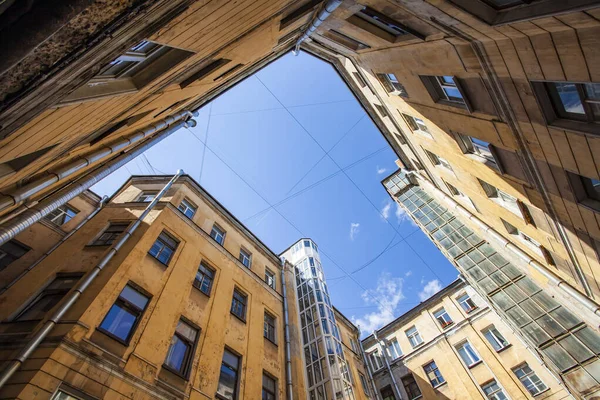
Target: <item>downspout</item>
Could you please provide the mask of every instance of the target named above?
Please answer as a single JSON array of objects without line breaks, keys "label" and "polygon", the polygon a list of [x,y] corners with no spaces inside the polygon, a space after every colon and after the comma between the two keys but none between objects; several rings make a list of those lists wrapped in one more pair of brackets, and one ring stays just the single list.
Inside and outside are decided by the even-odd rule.
[{"label": "downspout", "polygon": [[293,50],[294,55],[298,55],[300,47],[303,41],[309,38],[312,34],[329,16],[342,2],[342,0],[328,0],[325,5],[318,14],[313,20],[309,26],[304,32],[302,36],[298,39],[295,45],[294,52]]},{"label": "downspout", "polygon": [[60,246],[78,231],[81,227],[95,216],[102,208],[108,200],[108,196],[104,196],[94,211],[91,213],[84,219],[73,229],[67,234],[58,242],[47,251],[44,254],[28,267],[22,271],[22,272],[3,288],[0,291],[0,295],[7,291],[11,287],[33,269],[38,265]]},{"label": "downspout", "polygon": [[282,269],[281,273],[282,289],[283,299],[284,321],[285,354],[286,370],[287,396],[287,400],[293,400],[293,386],[292,373],[291,350],[291,344],[289,330],[289,317],[287,295],[287,291],[285,273],[285,268],[286,262],[285,257],[281,257],[280,260]]},{"label": "downspout", "polygon": [[115,154],[125,150],[128,146],[133,145],[154,134],[162,130],[167,128],[180,121],[185,121],[193,116],[190,111],[185,110],[173,115],[165,118],[142,129],[133,132],[101,147],[98,149],[85,154],[63,165],[50,169],[46,175],[36,179],[22,187],[0,194],[0,212],[26,201],[33,196],[54,184],[57,183],[104,158],[112,154]]},{"label": "downspout", "polygon": [[470,220],[488,235],[493,238],[505,248],[510,251],[535,270],[543,275],[550,282],[558,287],[562,291],[579,302],[583,306],[599,317],[600,315],[600,306],[577,290],[553,272],[532,258],[526,253],[518,247],[508,241],[498,232],[477,217],[445,193],[426,180],[423,179],[417,174],[412,171],[407,171],[407,175],[413,176],[431,186],[448,204],[450,210],[454,209]]},{"label": "downspout", "polygon": [[384,361],[389,374],[391,378],[394,389],[395,392],[398,397],[398,400],[402,400],[402,395],[400,391],[396,380],[389,363],[387,357],[385,349],[381,344],[381,343],[377,336],[377,332],[373,330],[373,335],[375,339],[381,350]]},{"label": "downspout", "polygon": [[[139,144],[132,149],[107,162],[95,170],[88,173],[79,180],[51,195],[34,206],[18,215],[14,218],[6,223],[0,226],[0,245],[4,244],[51,212],[88,189],[95,184],[150,148],[182,127],[195,126],[196,122],[192,119],[187,121],[181,121],[178,123],[170,126],[148,140]],[[192,114],[187,112],[186,116]]]},{"label": "downspout", "polygon": [[81,295],[90,285],[98,275],[117,253],[122,246],[126,243],[144,219],[169,189],[176,180],[183,174],[183,170],[180,169],[148,205],[139,217],[125,231],[122,235],[110,248],[106,254],[89,273],[85,275],[71,292],[61,301],[61,305],[48,319],[41,329],[33,336],[13,361],[9,363],[0,376],[0,389],[4,386],[11,377],[40,344]]},{"label": "downspout", "polygon": [[[372,373],[367,360],[363,345],[361,340],[358,340],[363,362],[367,371],[372,390],[373,390],[374,396],[376,400],[381,400],[381,396],[377,389]],[[360,336],[360,327],[359,329],[359,338]]]}]

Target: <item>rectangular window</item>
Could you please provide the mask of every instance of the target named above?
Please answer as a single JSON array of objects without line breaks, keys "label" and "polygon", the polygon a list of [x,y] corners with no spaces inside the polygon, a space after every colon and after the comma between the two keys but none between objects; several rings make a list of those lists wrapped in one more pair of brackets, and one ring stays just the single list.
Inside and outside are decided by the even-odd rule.
[{"label": "rectangular window", "polygon": [[468,294],[466,294],[466,293],[456,298],[462,308],[466,313],[469,313],[478,308]]},{"label": "rectangular window", "polygon": [[480,358],[468,341],[457,346],[456,348],[460,356],[464,363],[467,367],[471,367],[480,362],[481,360]]},{"label": "rectangular window", "polygon": [[359,376],[359,379],[364,392],[367,396],[370,396],[370,392],[366,377],[362,374],[363,373],[358,372]]},{"label": "rectangular window", "polygon": [[423,120],[412,116],[407,114],[401,113],[405,121],[409,127],[411,131],[418,133],[429,138],[433,138],[427,126]]},{"label": "rectangular window", "polygon": [[373,371],[377,371],[383,367],[383,361],[380,354],[378,350],[376,350],[369,354],[369,360],[371,364]]},{"label": "rectangular window", "polygon": [[503,390],[497,383],[495,380],[494,380],[482,386],[482,388],[488,400],[508,400],[508,398],[505,394]]},{"label": "rectangular window", "polygon": [[492,326],[483,331],[484,336],[493,347],[495,351],[499,351],[505,348],[509,345],[508,341],[504,338],[496,328]]},{"label": "rectangular window", "polygon": [[389,355],[392,360],[394,360],[402,356],[402,352],[399,344],[396,338],[392,338],[394,339],[389,340],[387,344],[387,350]]},{"label": "rectangular window", "polygon": [[192,365],[193,356],[198,336],[198,329],[194,327],[182,320],[179,320],[170,344],[164,364],[167,369],[180,375],[187,379]]},{"label": "rectangular window", "polygon": [[402,24],[388,17],[369,7],[366,7],[354,15],[373,25],[386,32],[394,37],[397,37],[409,34],[410,33],[406,27]]},{"label": "rectangular window", "polygon": [[91,244],[97,246],[107,246],[112,245],[119,236],[127,229],[130,224],[129,222],[111,222],[101,235]]},{"label": "rectangular window", "polygon": [[385,107],[381,105],[373,103],[375,107],[378,111],[381,116],[384,117],[384,118],[389,116]]},{"label": "rectangular window", "polygon": [[452,196],[457,196],[458,200],[463,202],[476,211],[479,212],[479,210],[473,201],[470,197],[466,195],[454,186],[449,183],[444,181],[444,182],[448,188],[448,189]]},{"label": "rectangular window", "polygon": [[573,191],[578,202],[596,211],[600,211],[600,180],[583,176],[566,171],[570,183]]},{"label": "rectangular window", "polygon": [[535,396],[548,389],[546,385],[544,384],[530,367],[526,363],[512,370],[532,396]]},{"label": "rectangular window", "polygon": [[268,269],[265,269],[265,281],[267,284],[267,285],[276,290],[276,278],[274,273]]},{"label": "rectangular window", "polygon": [[522,218],[523,214],[520,207],[517,199],[513,196],[479,179],[478,180],[483,189],[486,194],[486,196],[499,205],[503,207],[514,214]]},{"label": "rectangular window", "polygon": [[179,205],[178,208],[184,215],[190,219],[192,219],[197,209],[197,207],[187,199],[183,199]]},{"label": "rectangular window", "polygon": [[242,264],[248,268],[250,268],[251,264],[251,253],[242,248],[240,248],[239,260]]},{"label": "rectangular window", "polygon": [[264,337],[274,343],[276,342],[276,330],[275,317],[265,311],[264,316]]},{"label": "rectangular window", "polygon": [[454,132],[454,134],[457,139],[460,149],[466,154],[471,154],[477,156],[480,161],[497,168],[497,163],[490,149],[490,144],[480,139],[470,136]]},{"label": "rectangular window", "polygon": [[262,400],[276,400],[276,387],[277,387],[275,379],[268,375],[263,372],[262,385]]},{"label": "rectangular window", "polygon": [[527,246],[534,251],[539,255],[544,256],[548,256],[554,266],[554,261],[549,253],[545,253],[546,250],[542,247],[540,243],[535,240],[521,231],[513,225],[504,220],[505,219],[500,218],[506,229],[509,234],[514,236]]},{"label": "rectangular window", "polygon": [[61,226],[66,223],[70,221],[79,211],[74,208],[70,206],[65,204],[65,205],[60,206],[56,209],[44,217],[47,220],[58,226]]},{"label": "rectangular window", "polygon": [[356,339],[354,337],[350,336],[349,335],[349,340],[351,344],[351,347],[353,352],[358,354],[360,353],[359,346]]},{"label": "rectangular window", "polygon": [[194,288],[195,287],[208,296],[210,296],[211,291],[215,273],[215,271],[203,262],[201,262],[196,274],[193,284]]},{"label": "rectangular window", "polygon": [[239,369],[240,357],[225,349],[221,367],[217,390],[217,396],[226,400],[235,400],[237,397],[237,390],[239,375],[238,374]]},{"label": "rectangular window", "polygon": [[431,362],[423,366],[423,368],[431,384],[434,388],[441,385],[441,384],[445,383],[445,379],[444,379],[435,362],[431,360]]},{"label": "rectangular window", "polygon": [[387,386],[381,389],[380,391],[382,399],[383,400],[396,400],[393,390],[390,385],[387,385]]},{"label": "rectangular window", "polygon": [[333,30],[327,30],[323,35],[329,39],[335,42],[341,46],[346,48],[352,51],[357,51],[370,48],[368,45],[363,43],[340,32]]},{"label": "rectangular window", "polygon": [[18,259],[27,253],[30,249],[30,248],[13,239],[0,246],[0,272],[4,269],[14,261]]},{"label": "rectangular window", "polygon": [[216,224],[214,224],[211,231],[210,236],[218,243],[223,246],[224,244],[225,237],[226,233],[221,227]]},{"label": "rectangular window", "polygon": [[414,348],[418,346],[423,343],[423,341],[416,327],[414,326],[405,331],[405,333],[412,347]]},{"label": "rectangular window", "polygon": [[434,311],[434,316],[442,328],[445,328],[453,324],[453,322],[449,315],[447,313],[444,308],[441,308],[441,309],[435,312]]},{"label": "rectangular window", "polygon": [[463,90],[458,80],[453,76],[420,76],[421,79],[434,101],[442,104],[464,108],[465,108],[472,112],[470,105],[467,100]]},{"label": "rectangular window", "polygon": [[445,159],[427,150],[425,150],[425,152],[429,158],[432,163],[436,166],[441,166],[446,169],[452,172],[453,172],[453,169],[450,163]]},{"label": "rectangular window", "polygon": [[43,319],[47,313],[53,309],[75,285],[79,280],[83,274],[76,274],[78,275],[58,276],[37,295],[29,303],[14,319],[16,321],[33,321]]},{"label": "rectangular window", "polygon": [[138,197],[137,196],[136,202],[140,202],[149,203],[157,196],[158,192],[159,191],[142,191]]},{"label": "rectangular window", "polygon": [[134,332],[149,301],[149,297],[139,291],[130,285],[126,285],[102,321],[98,329],[104,333],[128,345],[130,339]]},{"label": "rectangular window", "polygon": [[149,254],[154,257],[163,264],[168,265],[177,247],[179,242],[163,230],[149,251]]},{"label": "rectangular window", "polygon": [[238,290],[236,288],[233,293],[231,309],[231,313],[233,314],[242,320],[245,321],[246,314],[246,310],[247,296]]},{"label": "rectangular window", "polygon": [[387,92],[393,95],[396,95],[404,97],[408,97],[407,91],[404,87],[398,80],[394,73],[381,73],[380,74],[376,74],[382,85]]},{"label": "rectangular window", "polygon": [[422,394],[413,375],[410,374],[402,378],[402,383],[407,394],[409,400],[414,400],[421,397]]}]

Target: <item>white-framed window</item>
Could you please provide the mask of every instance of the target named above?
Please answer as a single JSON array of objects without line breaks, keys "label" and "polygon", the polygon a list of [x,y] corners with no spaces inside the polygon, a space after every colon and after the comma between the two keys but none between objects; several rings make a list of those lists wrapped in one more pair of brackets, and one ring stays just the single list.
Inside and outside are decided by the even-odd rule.
[{"label": "white-framed window", "polygon": [[449,192],[454,196],[455,196],[461,201],[465,203],[476,211],[479,212],[479,210],[476,206],[475,204],[470,197],[466,195],[458,189],[453,185],[449,183],[444,181],[444,182],[448,188]]},{"label": "white-framed window", "polygon": [[508,233],[517,237],[520,241],[533,250],[538,254],[544,256],[543,250],[541,244],[529,236],[524,233],[513,225],[501,218],[501,220],[505,227]]},{"label": "white-framed window", "polygon": [[240,248],[239,260],[242,264],[248,268],[250,268],[251,264],[252,257],[251,253],[244,249],[245,248]]},{"label": "white-framed window", "polygon": [[492,346],[497,352],[509,346],[509,343],[494,326],[484,329],[483,333],[485,337]]},{"label": "white-framed window", "polygon": [[402,113],[402,115],[406,122],[412,132],[418,133],[429,138],[433,138],[426,124],[422,119],[406,114]]},{"label": "white-framed window", "polygon": [[434,316],[442,328],[445,328],[453,324],[452,320],[444,308],[442,308],[434,312]]},{"label": "white-framed window", "polygon": [[368,357],[372,367],[373,371],[376,371],[382,368],[383,368],[383,361],[380,354],[379,355],[379,350],[374,350],[374,351],[370,353]]},{"label": "white-framed window", "polygon": [[216,224],[214,224],[211,230],[210,236],[218,243],[223,246],[224,242],[226,233],[221,227]]},{"label": "white-framed window", "polygon": [[508,400],[508,398],[505,394],[503,390],[494,379],[493,381],[481,386],[488,400]]},{"label": "white-framed window", "polygon": [[535,373],[528,365],[529,364],[525,363],[521,365],[512,370],[532,396],[535,396],[548,389],[548,388],[539,378]]},{"label": "white-framed window", "polygon": [[436,166],[440,166],[444,168],[453,173],[453,169],[449,161],[444,158],[437,155],[427,150],[425,150],[425,152],[429,158],[432,163]]},{"label": "white-framed window", "polygon": [[192,219],[197,209],[197,207],[187,199],[183,199],[179,205],[178,208],[184,215],[190,219]]},{"label": "white-framed window", "polygon": [[157,196],[158,192],[159,191],[142,191],[135,201],[139,202],[143,202],[148,203],[152,201]]},{"label": "white-framed window", "polygon": [[465,108],[469,111],[472,111],[472,107],[465,97],[464,90],[458,80],[453,76],[419,76],[432,98],[437,103],[458,107]]},{"label": "white-framed window", "polygon": [[467,295],[466,293],[456,298],[459,304],[466,313],[469,313],[476,309],[477,307],[473,301],[468,294]]},{"label": "white-framed window", "polygon": [[497,163],[490,149],[490,144],[480,139],[467,135],[454,132],[455,136],[457,137],[459,146],[464,154],[471,154],[477,156],[480,161],[497,165]]},{"label": "white-framed window", "polygon": [[464,363],[467,367],[471,367],[480,362],[481,360],[480,358],[471,345],[468,341],[467,341],[455,347]]},{"label": "white-framed window", "polygon": [[387,92],[394,95],[400,95],[398,96],[408,97],[407,93],[403,85],[400,83],[395,74],[391,73],[381,73],[377,75],[382,85]]},{"label": "white-framed window", "polygon": [[523,214],[520,207],[519,208],[518,200],[513,196],[479,179],[478,179],[487,197],[499,205],[508,210],[519,217],[523,218]]},{"label": "white-framed window", "polygon": [[412,325],[412,327],[406,330],[405,333],[412,347],[414,348],[418,346],[423,343],[423,341],[416,327]]},{"label": "white-framed window", "polygon": [[423,366],[423,368],[431,384],[434,388],[439,386],[446,382],[445,380],[435,362],[436,361],[432,361],[427,364]]},{"label": "white-framed window", "polygon": [[392,360],[394,360],[402,356],[402,351],[400,346],[396,338],[393,338],[387,341],[387,350],[388,354]]},{"label": "white-framed window", "polygon": [[66,204],[60,206],[56,209],[44,217],[47,220],[58,226],[60,226],[66,223],[72,219],[79,212],[74,208]]},{"label": "white-framed window", "polygon": [[267,284],[267,285],[276,290],[276,280],[275,273],[274,273],[268,269],[265,269],[265,281]]}]

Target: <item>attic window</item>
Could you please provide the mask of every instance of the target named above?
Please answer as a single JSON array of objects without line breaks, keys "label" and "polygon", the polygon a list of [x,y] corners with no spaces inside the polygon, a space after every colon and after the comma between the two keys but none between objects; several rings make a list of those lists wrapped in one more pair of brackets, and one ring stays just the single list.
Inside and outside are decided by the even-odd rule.
[{"label": "attic window", "polygon": [[371,47],[359,41],[337,31],[333,30],[330,30],[324,33],[325,38],[326,37],[340,45],[353,51],[357,51],[369,48]]},{"label": "attic window", "polygon": [[199,70],[181,82],[180,86],[182,89],[190,85],[195,82],[200,80],[206,77],[213,72],[230,62],[232,60],[221,58],[210,62]]}]

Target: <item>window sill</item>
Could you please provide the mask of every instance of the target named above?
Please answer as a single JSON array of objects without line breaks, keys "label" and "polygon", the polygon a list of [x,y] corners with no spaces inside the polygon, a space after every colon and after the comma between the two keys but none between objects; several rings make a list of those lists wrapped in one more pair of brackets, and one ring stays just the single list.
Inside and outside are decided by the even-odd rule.
[{"label": "window sill", "polygon": [[192,283],[192,287],[202,294],[208,298],[210,298],[210,292],[208,293],[206,293],[202,290],[193,284]]},{"label": "window sill", "polygon": [[[148,252],[147,255],[151,257],[154,260],[166,268],[169,266],[168,263],[165,263],[161,261],[153,255]],[[169,261],[170,263],[170,260]]]},{"label": "window sill", "polygon": [[551,389],[548,387],[544,390],[539,392],[534,395],[535,394],[531,394],[532,397],[536,397],[549,391]]},{"label": "window sill", "polygon": [[425,344],[424,340],[423,342],[421,342],[418,344],[411,347],[414,349],[416,349],[424,345]]},{"label": "window sill", "polygon": [[95,329],[98,332],[121,344],[124,346],[128,347],[130,343],[130,340],[124,340],[105,330],[99,327]]},{"label": "window sill", "polygon": [[266,340],[276,347],[278,347],[278,345],[275,341],[268,338],[269,337],[264,337]]},{"label": "window sill", "polygon": [[481,364],[482,364],[482,360],[480,360],[472,364],[467,366],[467,368],[471,369]]},{"label": "window sill", "polygon": [[596,124],[566,119],[561,119],[559,118],[547,123],[551,127],[567,130],[578,134],[598,136],[600,135],[600,126]]},{"label": "window sill", "polygon": [[453,326],[454,324],[453,320],[452,322],[451,322],[446,325],[440,325],[443,330],[445,330]]},{"label": "window sill", "polygon": [[245,319],[232,312],[229,313],[234,316],[234,317],[240,321],[245,324],[247,323]]},{"label": "window sill", "polygon": [[468,314],[469,314],[477,310],[478,308],[479,307],[475,307],[468,310],[465,310],[465,313]]},{"label": "window sill", "polygon": [[175,370],[167,365],[165,364],[163,364],[161,368],[175,375],[179,378],[184,379],[182,380],[188,381],[189,379],[188,375],[186,372],[185,374]]},{"label": "window sill", "polygon": [[578,201],[578,204],[586,208],[595,213],[600,213],[600,201],[593,199],[588,199],[590,198]]},{"label": "window sill", "polygon": [[472,153],[465,153],[465,156],[468,158],[483,164],[496,172],[501,173],[497,163],[482,156]]},{"label": "window sill", "polygon": [[496,351],[496,353],[500,353],[513,346],[511,345],[513,344],[509,344]]},{"label": "window sill", "polygon": [[445,385],[447,385],[447,381],[445,381],[435,386],[433,386],[433,389],[437,389]]}]

